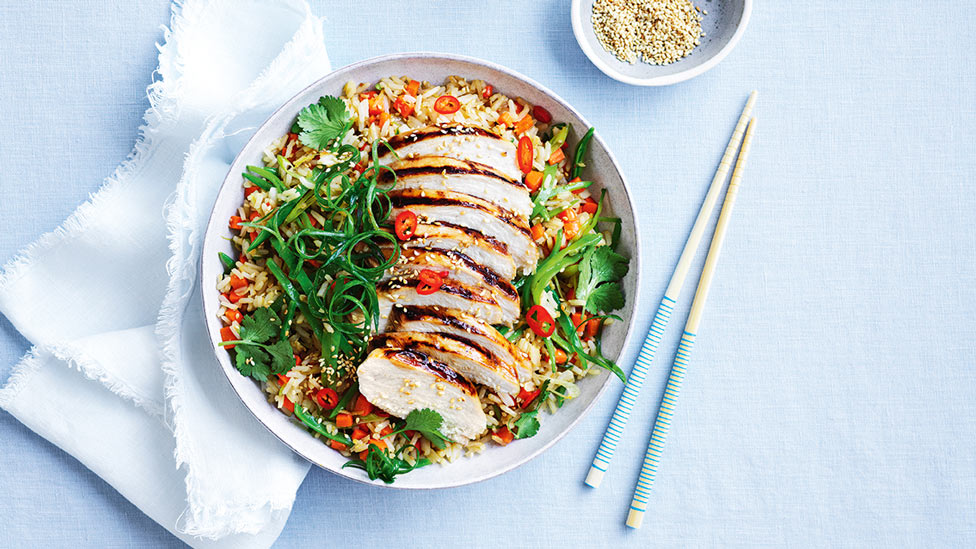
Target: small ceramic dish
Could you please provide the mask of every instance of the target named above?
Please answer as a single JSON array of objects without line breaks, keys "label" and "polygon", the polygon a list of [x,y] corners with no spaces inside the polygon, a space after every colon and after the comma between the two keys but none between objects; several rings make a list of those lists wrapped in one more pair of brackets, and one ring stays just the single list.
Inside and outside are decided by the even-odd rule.
[{"label": "small ceramic dish", "polygon": [[[620,386],[620,380],[605,371],[580,381],[580,395],[569,401],[554,415],[545,415],[538,435],[502,447],[492,445],[481,454],[445,465],[430,465],[401,476],[391,485],[370,481],[362,470],[342,467],[347,459],[311,434],[299,423],[269,403],[262,388],[253,380],[240,374],[232,363],[229,353],[220,346],[219,293],[215,285],[224,272],[217,253],[222,252],[237,257],[230,243],[231,231],[227,222],[243,201],[242,174],[248,164],[260,164],[264,148],[275,139],[288,132],[300,110],[324,95],[340,95],[345,82],[378,82],[382,77],[404,75],[432,82],[441,82],[449,75],[485,80],[499,91],[545,107],[555,120],[573,124],[570,140],[573,144],[590,125],[580,114],[555,94],[537,83],[506,68],[476,59],[442,54],[419,53],[389,55],[360,62],[335,71],[310,86],[285,103],[258,129],[233,162],[218,194],[207,228],[201,262],[202,296],[209,338],[220,367],[245,405],[263,425],[298,454],[321,467],[350,479],[393,488],[423,489],[459,486],[487,479],[513,469],[537,456],[569,432],[593,406],[604,389],[611,385]],[[627,305],[617,313],[624,321],[608,327],[603,338],[603,350],[606,357],[617,361],[633,331],[640,276],[639,234],[635,225],[634,206],[622,173],[599,133],[598,127],[589,149],[584,178],[594,181],[593,190],[607,189],[610,214],[622,219],[622,232],[617,251],[631,258],[629,272],[623,280]]]},{"label": "small ceramic dish", "polygon": [[693,0],[694,4],[708,13],[702,17],[702,28],[705,34],[700,43],[688,56],[668,65],[652,65],[638,61],[632,64],[622,61],[603,48],[596,36],[591,20],[592,7],[595,0],[571,0],[571,18],[574,35],[581,48],[590,61],[611,78],[630,84],[644,86],[664,86],[684,81],[703,73],[715,66],[730,53],[746,29],[752,9],[752,0]]}]

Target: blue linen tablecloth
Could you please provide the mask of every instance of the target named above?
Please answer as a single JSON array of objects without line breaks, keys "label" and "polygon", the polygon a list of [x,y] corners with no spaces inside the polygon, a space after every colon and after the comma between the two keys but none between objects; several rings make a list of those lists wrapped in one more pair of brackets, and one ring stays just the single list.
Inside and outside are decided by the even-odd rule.
[{"label": "blue linen tablecloth", "polygon": [[[279,546],[391,545],[594,546],[976,546],[976,244],[971,176],[976,172],[976,76],[969,30],[976,21],[972,12],[949,2],[844,5],[825,2],[757,2],[750,27],[737,47],[719,67],[689,82],[664,88],[635,88],[612,81],[590,64],[573,41],[566,0],[529,2],[313,2],[313,10],[325,16],[329,52],[335,67],[387,52],[427,50],[474,55],[511,67],[555,90],[591,120],[618,156],[640,207],[645,291],[636,326],[646,330],[748,90],[760,89],[755,144],[651,503],[641,531],[627,531],[622,524],[690,296],[687,289],[611,471],[597,492],[581,483],[620,391],[615,387],[570,435],[538,459],[498,479],[458,489],[420,493],[369,488],[314,469],[301,489]],[[170,2],[91,0],[84,2],[6,2],[0,5],[0,262],[61,222],[129,152],[147,102],[145,94]],[[0,546],[162,547],[180,544],[75,460],[0,412]],[[0,317],[0,376],[4,377],[29,344]],[[629,368],[639,342],[621,357]]]}]

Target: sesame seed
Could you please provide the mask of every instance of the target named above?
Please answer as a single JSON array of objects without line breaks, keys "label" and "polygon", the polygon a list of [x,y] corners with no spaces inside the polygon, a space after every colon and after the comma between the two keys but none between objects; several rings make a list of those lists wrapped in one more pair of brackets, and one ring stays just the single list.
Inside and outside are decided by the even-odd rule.
[{"label": "sesame seed", "polygon": [[596,0],[592,5],[591,21],[597,38],[603,47],[623,62],[633,63],[638,60],[655,65],[665,65],[673,63],[690,54],[699,43],[703,34],[701,26],[702,15],[690,0]]}]

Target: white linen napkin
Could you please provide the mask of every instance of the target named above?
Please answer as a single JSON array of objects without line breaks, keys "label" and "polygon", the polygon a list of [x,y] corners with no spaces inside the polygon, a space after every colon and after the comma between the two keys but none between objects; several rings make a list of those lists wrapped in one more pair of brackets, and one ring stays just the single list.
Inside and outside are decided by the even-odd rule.
[{"label": "white linen napkin", "polygon": [[183,540],[196,547],[265,547],[275,542],[309,466],[269,434],[241,404],[220,371],[207,342],[196,277],[204,225],[219,186],[234,156],[261,122],[286,99],[330,70],[320,23],[302,0],[185,0],[174,5],[171,27],[166,32],[140,142],[111,178],[59,228],[28,247],[0,274],[0,310],[34,345],[0,393],[0,405],[40,435],[76,457],[147,514]]}]

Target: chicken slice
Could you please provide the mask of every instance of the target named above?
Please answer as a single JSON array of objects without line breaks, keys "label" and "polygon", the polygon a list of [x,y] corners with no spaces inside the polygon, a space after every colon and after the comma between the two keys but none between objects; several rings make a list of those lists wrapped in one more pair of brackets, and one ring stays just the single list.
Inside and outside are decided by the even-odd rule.
[{"label": "chicken slice", "polygon": [[516,320],[518,313],[514,315],[502,308],[487,289],[474,287],[449,279],[445,280],[437,291],[426,295],[416,292],[419,280],[415,278],[397,277],[380,284],[377,289],[379,305],[379,332],[386,331],[389,317],[395,305],[406,306],[412,305],[437,307],[462,310],[490,324],[511,324]]},{"label": "chicken slice", "polygon": [[370,342],[371,346],[377,348],[392,348],[417,351],[437,361],[442,362],[469,381],[486,386],[497,393],[516,394],[520,389],[518,378],[516,371],[470,341],[461,337],[444,333],[397,331],[381,334],[373,337]]},{"label": "chicken slice", "polygon": [[520,311],[520,301],[518,293],[512,284],[490,269],[475,262],[465,254],[457,251],[432,248],[410,248],[401,251],[401,255],[397,263],[387,271],[384,280],[391,278],[402,277],[417,279],[420,272],[426,269],[439,273],[446,273],[449,278],[474,288],[485,288],[503,310],[506,316],[517,317]]},{"label": "chicken slice", "polygon": [[449,223],[431,224],[420,222],[412,238],[401,243],[402,249],[423,248],[436,248],[457,251],[463,253],[475,262],[488,268],[507,280],[513,279],[516,274],[516,266],[508,252],[507,246],[495,238],[489,237],[477,230]]},{"label": "chicken slice", "polygon": [[385,147],[381,150],[379,158],[381,164],[388,165],[398,159],[402,160],[424,156],[445,156],[461,160],[478,162],[487,165],[511,179],[522,180],[522,174],[517,164],[516,149],[514,144],[489,131],[479,128],[457,125],[445,125],[441,126],[428,126],[390,138],[388,142],[395,154]]},{"label": "chicken slice", "polygon": [[437,307],[425,307],[407,306],[394,308],[389,321],[392,329],[415,332],[443,333],[461,337],[473,343],[491,355],[510,369],[514,369],[522,384],[531,379],[531,371],[518,350],[492,326],[469,314],[456,310],[450,310]]},{"label": "chicken slice", "polygon": [[416,189],[391,190],[388,194],[393,206],[392,217],[398,215],[400,211],[409,210],[427,223],[445,222],[479,231],[504,243],[516,265],[526,273],[533,271],[539,256],[538,247],[532,239],[527,219],[484,200],[462,193]]},{"label": "chicken slice", "polygon": [[417,351],[389,348],[378,348],[371,352],[358,368],[359,391],[372,404],[399,418],[405,418],[411,411],[428,408],[438,412],[444,420],[439,431],[454,442],[464,443],[480,435],[487,427],[486,419],[475,387],[445,364]]},{"label": "chicken slice", "polygon": [[[390,166],[396,173],[395,189],[446,190],[463,193],[480,198],[526,218],[530,216],[533,206],[528,189],[522,181],[510,178],[487,165],[472,161],[465,161],[443,156],[423,156],[394,162]],[[380,182],[385,185],[393,184],[393,173],[384,170],[380,175]]]}]

